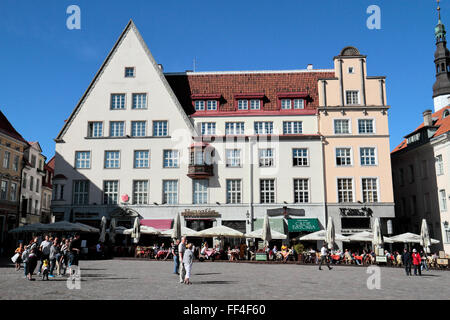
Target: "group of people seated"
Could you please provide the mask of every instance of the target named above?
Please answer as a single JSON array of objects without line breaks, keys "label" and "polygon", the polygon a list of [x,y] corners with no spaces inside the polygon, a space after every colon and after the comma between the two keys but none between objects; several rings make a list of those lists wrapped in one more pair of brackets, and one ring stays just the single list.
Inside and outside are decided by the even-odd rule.
[{"label": "group of people seated", "polygon": [[157,260],[162,259],[166,260],[166,259],[171,257],[172,253],[172,251],[169,247],[165,247],[165,245],[163,242],[160,247],[156,242],[153,246],[147,247],[141,246],[137,246],[135,250],[135,257],[148,258]]}]

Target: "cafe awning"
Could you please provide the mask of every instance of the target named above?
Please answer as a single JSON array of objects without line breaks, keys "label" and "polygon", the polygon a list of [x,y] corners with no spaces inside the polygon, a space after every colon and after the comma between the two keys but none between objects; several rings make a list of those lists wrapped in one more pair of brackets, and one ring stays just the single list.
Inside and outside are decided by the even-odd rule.
[{"label": "cafe awning", "polygon": [[288,219],[288,231],[291,232],[315,232],[320,230],[320,227],[319,222],[317,218],[303,218],[301,219]]},{"label": "cafe awning", "polygon": [[[270,226],[271,229],[281,233],[284,234],[285,234],[284,225],[284,219],[282,218],[269,218],[269,222]],[[263,218],[258,218],[260,219],[256,219],[254,223],[254,230],[262,229],[264,220]]]},{"label": "cafe awning", "polygon": [[173,219],[141,219],[140,222],[141,226],[146,226],[154,228],[158,230],[166,230],[171,229],[172,225]]}]

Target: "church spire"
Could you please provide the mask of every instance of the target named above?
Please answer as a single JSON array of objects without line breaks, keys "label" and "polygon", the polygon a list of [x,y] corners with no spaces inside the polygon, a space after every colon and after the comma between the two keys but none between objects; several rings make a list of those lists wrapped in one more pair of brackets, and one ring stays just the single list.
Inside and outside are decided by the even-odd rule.
[{"label": "church spire", "polygon": [[437,9],[438,13],[438,23],[436,27],[435,28],[435,32],[436,42],[441,42],[446,41],[446,34],[445,27],[441,20],[441,9],[439,4],[441,0],[437,0],[438,5]]}]

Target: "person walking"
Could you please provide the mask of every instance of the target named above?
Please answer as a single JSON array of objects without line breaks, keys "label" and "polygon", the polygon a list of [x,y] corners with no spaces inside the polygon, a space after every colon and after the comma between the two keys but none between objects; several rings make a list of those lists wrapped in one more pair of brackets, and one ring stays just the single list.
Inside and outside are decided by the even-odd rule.
[{"label": "person walking", "polygon": [[401,257],[402,258],[402,262],[405,268],[405,271],[407,276],[411,276],[411,268],[412,258],[410,252],[405,248],[403,253]]},{"label": "person walking", "polygon": [[192,245],[193,244],[189,243],[186,245],[186,249],[185,252],[183,256],[183,262],[186,273],[184,281],[185,284],[191,284],[190,279],[191,272],[194,258],[194,255],[192,250]]},{"label": "person walking", "polygon": [[32,275],[33,277],[33,273],[36,267],[38,258],[37,257],[37,253],[38,249],[36,247],[32,247],[28,256],[27,271],[27,276],[28,280],[33,280]]},{"label": "person walking", "polygon": [[186,250],[186,238],[187,237],[183,236],[179,245],[178,244],[179,261],[180,265],[179,270],[179,279],[180,283],[184,283],[186,272],[184,265],[184,259],[183,261],[184,254]]},{"label": "person walking", "polygon": [[39,264],[38,271],[38,276],[41,274],[41,270],[44,260],[49,260],[50,253],[50,249],[52,245],[52,243],[53,242],[49,241],[49,236],[47,235],[45,235],[44,239],[40,244],[39,248],[40,254]]},{"label": "person walking", "polygon": [[49,277],[53,279],[54,275],[53,273],[56,266],[57,271],[58,275],[60,272],[60,266],[59,262],[60,256],[60,249],[58,241],[58,239],[53,240],[53,244],[50,249],[50,256],[49,254],[50,264]]},{"label": "person walking", "polygon": [[428,264],[428,258],[425,252],[423,251],[420,252],[421,256],[421,268],[422,272],[424,270],[429,271]]},{"label": "person walking", "polygon": [[330,270],[333,268],[330,265],[328,257],[328,251],[326,245],[328,244],[324,243],[321,249],[320,258],[319,270],[322,270],[321,267],[324,262],[325,262],[329,269]]},{"label": "person walking", "polygon": [[179,256],[178,247],[180,243],[180,240],[178,239],[174,242],[171,248],[172,253],[174,262],[174,267],[173,274],[179,274],[179,267],[180,263]]},{"label": "person walking", "polygon": [[18,254],[18,256],[15,262],[15,270],[18,271],[20,270],[20,267],[22,259],[21,258],[22,254],[24,251],[23,243],[21,242],[20,241],[19,247],[15,250],[15,254]]},{"label": "person walking", "polygon": [[24,249],[24,250],[21,256],[23,262],[24,274],[24,278],[27,278],[28,273],[28,269],[29,253],[30,253],[29,246],[25,246]]},{"label": "person walking", "polygon": [[73,275],[72,274],[77,272],[77,269],[73,270],[71,266],[76,266],[78,267],[79,256],[81,249],[81,242],[80,235],[76,234],[74,239],[70,242],[69,247],[69,266],[70,270],[69,275]]},{"label": "person walking", "polygon": [[421,259],[420,255],[415,248],[414,250],[413,248],[412,260],[414,267],[414,275],[417,276],[417,270],[420,277],[421,275]]}]

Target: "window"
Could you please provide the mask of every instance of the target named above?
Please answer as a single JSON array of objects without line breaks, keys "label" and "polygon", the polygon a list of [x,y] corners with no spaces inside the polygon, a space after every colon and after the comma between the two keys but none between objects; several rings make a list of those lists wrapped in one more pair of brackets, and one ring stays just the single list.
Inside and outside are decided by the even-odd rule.
[{"label": "window", "polygon": [[150,154],[148,150],[136,150],[138,151],[134,151],[134,168],[149,168],[149,163],[150,159],[149,158],[149,154]]},{"label": "window", "polygon": [[248,100],[238,100],[238,110],[248,110]]},{"label": "window", "polygon": [[195,100],[195,110],[198,111],[204,111],[205,109],[205,101],[201,100],[197,100],[196,102]]},{"label": "window", "polygon": [[274,166],[274,153],[273,149],[259,149],[259,166],[262,167],[270,167]]},{"label": "window", "polygon": [[163,163],[163,167],[166,168],[178,168],[179,166],[179,154],[178,150],[164,150],[163,153],[163,158],[164,156]]},{"label": "window", "polygon": [[281,109],[291,109],[291,100],[289,99],[282,99],[281,102]]},{"label": "window", "polygon": [[302,122],[300,121],[292,121],[286,122],[287,121],[283,122],[283,134],[301,134],[302,132]]},{"label": "window", "polygon": [[358,126],[359,134],[372,134],[374,133],[374,129],[373,120],[371,119],[359,119],[358,122]]},{"label": "window", "polygon": [[130,78],[135,77],[135,68],[133,67],[125,67],[125,76],[126,78]]},{"label": "window", "polygon": [[240,149],[227,149],[226,152],[226,167],[240,167],[241,165]]},{"label": "window", "polygon": [[243,135],[244,133],[244,122],[227,122],[225,125],[226,136],[227,135]]},{"label": "window", "polygon": [[125,109],[125,94],[111,94],[111,109],[114,110],[118,110]]},{"label": "window", "polygon": [[9,151],[5,151],[4,154],[3,162],[3,166],[4,168],[9,169],[10,164],[10,160],[11,154]]},{"label": "window", "polygon": [[133,204],[147,204],[148,202],[148,181],[144,180],[140,181],[133,181]]},{"label": "window", "polygon": [[334,133],[337,134],[348,134],[350,133],[350,129],[349,120],[347,119],[340,119],[338,120],[334,120]]},{"label": "window", "polygon": [[201,134],[204,135],[215,135],[216,133],[216,123],[214,122],[203,122],[205,123],[201,123]]},{"label": "window", "polygon": [[110,123],[110,137],[121,137],[125,136],[125,122],[121,121],[113,121],[111,122]]},{"label": "window", "polygon": [[153,121],[153,136],[168,136],[168,122],[166,121]]},{"label": "window", "polygon": [[107,169],[116,168],[120,168],[120,151],[105,151],[105,162],[104,167]]},{"label": "window", "polygon": [[178,180],[163,180],[163,204],[177,204],[178,202]]},{"label": "window", "polygon": [[73,183],[74,187],[73,188],[73,204],[76,205],[87,205],[89,202],[89,181],[87,180],[75,180]]},{"label": "window", "polygon": [[294,99],[293,102],[294,106],[293,104],[294,109],[304,109],[304,100],[302,99]]},{"label": "window", "polygon": [[35,214],[37,215],[39,212],[39,201],[37,200],[35,200]]},{"label": "window", "polygon": [[293,149],[293,166],[308,166],[308,149],[304,148],[295,148],[297,149]]},{"label": "window", "polygon": [[294,179],[294,203],[308,203],[309,201],[309,183],[308,179]]},{"label": "window", "polygon": [[30,176],[30,184],[29,188],[30,186],[30,191],[33,191],[34,187],[34,177],[32,176]]},{"label": "window", "polygon": [[103,189],[104,199],[104,204],[110,205],[111,204],[118,204],[118,187],[119,183],[116,179],[112,181],[104,181]]},{"label": "window", "polygon": [[353,179],[349,178],[338,178],[337,180],[338,194],[338,202],[341,203],[349,202],[353,202]]},{"label": "window", "polygon": [[348,72],[349,74],[353,74],[354,72],[354,67],[348,67]]},{"label": "window", "polygon": [[25,172],[23,175],[22,188],[26,189],[27,185],[27,175]]},{"label": "window", "polygon": [[273,179],[261,179],[260,182],[260,203],[275,203],[275,180]]},{"label": "window", "polygon": [[103,123],[101,122],[89,122],[88,125],[88,137],[93,138],[102,137],[103,135]]},{"label": "window", "polygon": [[64,198],[64,185],[60,185],[59,200],[63,200]]},{"label": "window", "polygon": [[210,111],[217,110],[217,101],[215,100],[208,100],[207,103],[207,110]]},{"label": "window", "polygon": [[437,175],[443,175],[444,173],[444,168],[442,155],[439,155],[435,157],[436,163],[436,169]]},{"label": "window", "polygon": [[360,148],[360,160],[361,166],[372,166],[376,165],[376,159],[375,152],[375,148],[371,147],[362,147],[364,148]]},{"label": "window", "polygon": [[16,173],[19,169],[19,156],[15,155],[17,156],[14,156],[13,169]]},{"label": "window", "polygon": [[1,180],[0,196],[0,200],[7,200],[8,185],[8,181]]},{"label": "window", "polygon": [[36,190],[35,190],[38,194],[39,192],[40,180],[38,179],[36,179]]},{"label": "window", "polygon": [[260,110],[260,105],[261,101],[259,100],[250,100],[250,109],[253,110]]},{"label": "window", "polygon": [[206,204],[208,200],[208,180],[193,180],[193,191],[194,189],[193,196],[193,204]]},{"label": "window", "polygon": [[15,183],[11,183],[10,190],[10,201],[17,201],[17,184]]},{"label": "window", "polygon": [[440,190],[439,193],[440,205],[441,211],[447,211],[446,193],[446,191],[444,190]]},{"label": "window", "polygon": [[131,122],[132,126],[132,131],[131,133],[133,137],[145,137],[146,135],[146,122],[144,121],[133,121]]},{"label": "window", "polygon": [[36,166],[36,157],[37,156],[33,155],[31,157],[31,164],[34,169]]},{"label": "window", "polygon": [[414,165],[413,167],[413,165],[409,165],[408,167],[409,171],[409,183],[414,183],[415,179]]},{"label": "window", "polygon": [[227,191],[226,200],[228,204],[236,204],[241,203],[241,180],[239,179],[231,179],[226,181]]},{"label": "window", "polygon": [[132,96],[132,109],[146,109],[147,107],[147,94],[145,93],[133,93]]},{"label": "window", "polygon": [[351,148],[336,148],[336,165],[339,166],[348,166],[352,165],[351,156]]},{"label": "window", "polygon": [[357,91],[353,91],[353,90],[351,91],[346,91],[346,104],[349,105],[355,105],[359,104],[359,92]]},{"label": "window", "polygon": [[254,128],[255,134],[272,134],[273,132],[273,122],[255,122],[254,124]]},{"label": "window", "polygon": [[421,169],[422,179],[424,179],[428,178],[427,161],[428,160],[422,160],[421,165]]},{"label": "window", "polygon": [[90,167],[90,158],[91,154],[90,151],[77,151],[75,157],[75,168],[80,169],[89,169]]},{"label": "window", "polygon": [[415,195],[414,195],[410,198],[411,210],[411,214],[413,215],[417,215],[416,197]]},{"label": "window", "polygon": [[364,178],[363,177],[362,182],[363,201],[364,203],[373,202],[378,202],[377,180],[376,178]]}]

